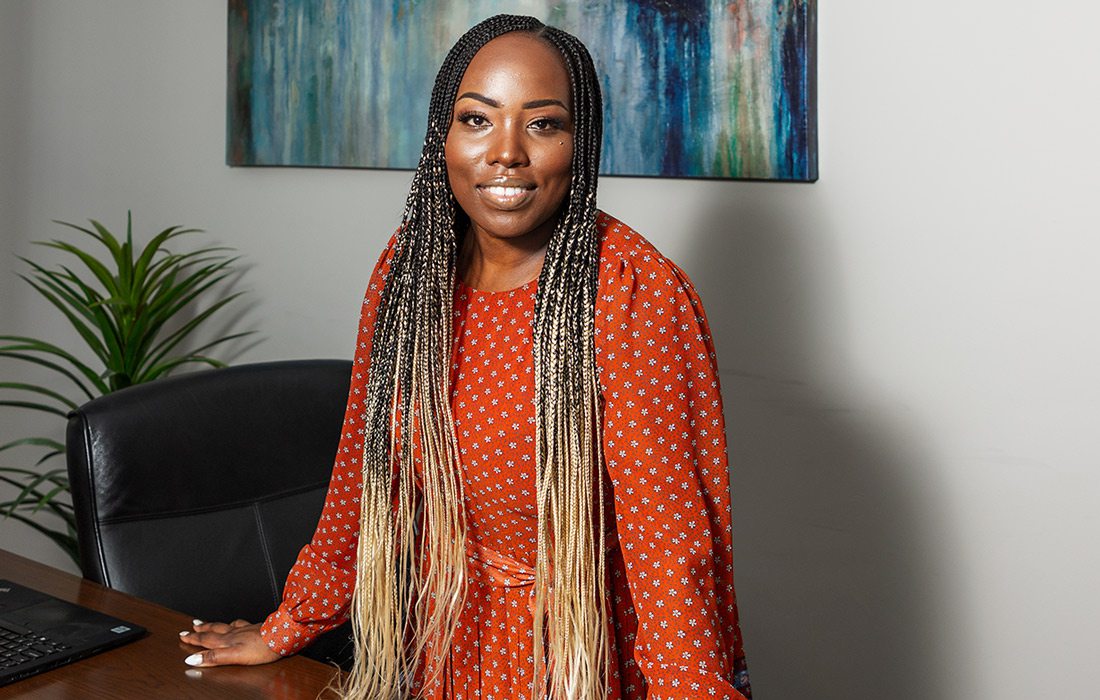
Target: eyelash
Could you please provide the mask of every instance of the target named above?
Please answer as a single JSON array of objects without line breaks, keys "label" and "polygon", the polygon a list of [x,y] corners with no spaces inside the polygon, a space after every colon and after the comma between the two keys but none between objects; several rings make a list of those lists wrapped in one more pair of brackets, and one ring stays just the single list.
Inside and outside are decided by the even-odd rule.
[{"label": "eyelash", "polygon": [[549,117],[542,117],[533,121],[531,125],[533,126],[537,124],[542,125],[538,130],[541,131],[553,130],[555,131],[564,129],[565,125],[563,120]]},{"label": "eyelash", "polygon": [[[482,128],[489,123],[487,116],[482,113],[474,111],[465,111],[460,113],[456,117],[456,121],[474,128]],[[564,129],[565,125],[563,120],[550,117],[541,117],[532,121],[529,126],[534,126],[536,131],[555,131]],[[480,120],[484,123],[478,124],[474,124],[474,120]]]},{"label": "eyelash", "polygon": [[456,115],[456,121],[465,124],[476,127],[477,128],[484,125],[482,124],[475,125],[470,123],[475,119],[479,119],[488,124],[488,118],[482,113],[471,111],[466,111]]}]

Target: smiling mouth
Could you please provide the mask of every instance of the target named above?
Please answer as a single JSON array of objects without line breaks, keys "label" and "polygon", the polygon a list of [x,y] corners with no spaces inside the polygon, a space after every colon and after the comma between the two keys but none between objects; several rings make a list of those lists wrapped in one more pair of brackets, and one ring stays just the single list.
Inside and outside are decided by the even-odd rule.
[{"label": "smiling mouth", "polygon": [[478,185],[477,190],[482,199],[495,208],[506,210],[516,209],[524,205],[533,195],[535,190],[534,186],[523,186],[496,184]]}]

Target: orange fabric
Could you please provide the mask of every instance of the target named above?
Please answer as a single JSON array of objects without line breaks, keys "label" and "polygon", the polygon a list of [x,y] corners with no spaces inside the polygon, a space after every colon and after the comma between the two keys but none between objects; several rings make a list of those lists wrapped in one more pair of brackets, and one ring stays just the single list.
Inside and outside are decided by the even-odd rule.
[{"label": "orange fabric", "polygon": [[[630,228],[603,213],[598,220],[602,238],[596,322],[597,359],[602,396],[606,476],[612,491],[613,531],[608,543],[610,636],[612,647],[611,699],[750,698],[734,594],[728,471],[723,413],[710,331],[697,296],[685,274]],[[531,338],[536,282],[505,292],[483,292],[458,284],[455,295],[452,403],[460,452],[467,521],[469,589],[451,650],[446,650],[444,678],[417,691],[427,698],[517,700],[530,698],[533,666],[532,610],[537,518],[534,493],[534,373]],[[374,313],[390,256],[387,250],[373,273],[365,300],[345,423],[326,504],[313,539],[302,551],[285,587],[283,602],[262,627],[269,645],[283,655],[294,652],[346,618],[352,586],[360,486],[361,414]]]}]

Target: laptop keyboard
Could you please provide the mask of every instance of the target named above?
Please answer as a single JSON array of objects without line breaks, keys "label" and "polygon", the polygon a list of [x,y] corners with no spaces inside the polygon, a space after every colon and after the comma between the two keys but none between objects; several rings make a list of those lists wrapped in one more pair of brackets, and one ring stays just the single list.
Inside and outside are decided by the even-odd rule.
[{"label": "laptop keyboard", "polygon": [[23,663],[60,654],[70,649],[69,645],[52,640],[48,637],[34,633],[19,633],[0,627],[0,669],[12,668]]}]

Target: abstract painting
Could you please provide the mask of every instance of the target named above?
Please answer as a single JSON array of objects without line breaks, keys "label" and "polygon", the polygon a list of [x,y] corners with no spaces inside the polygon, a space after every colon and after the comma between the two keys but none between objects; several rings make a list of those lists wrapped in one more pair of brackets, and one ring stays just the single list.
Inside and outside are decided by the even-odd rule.
[{"label": "abstract painting", "polygon": [[438,66],[457,37],[481,19],[502,12],[532,15],[579,36],[591,50],[604,90],[605,124],[602,173],[616,175],[816,181],[817,177],[816,88],[816,0],[606,0],[602,1],[496,0],[229,0],[227,158],[229,164],[415,169],[425,131],[428,99]]}]

